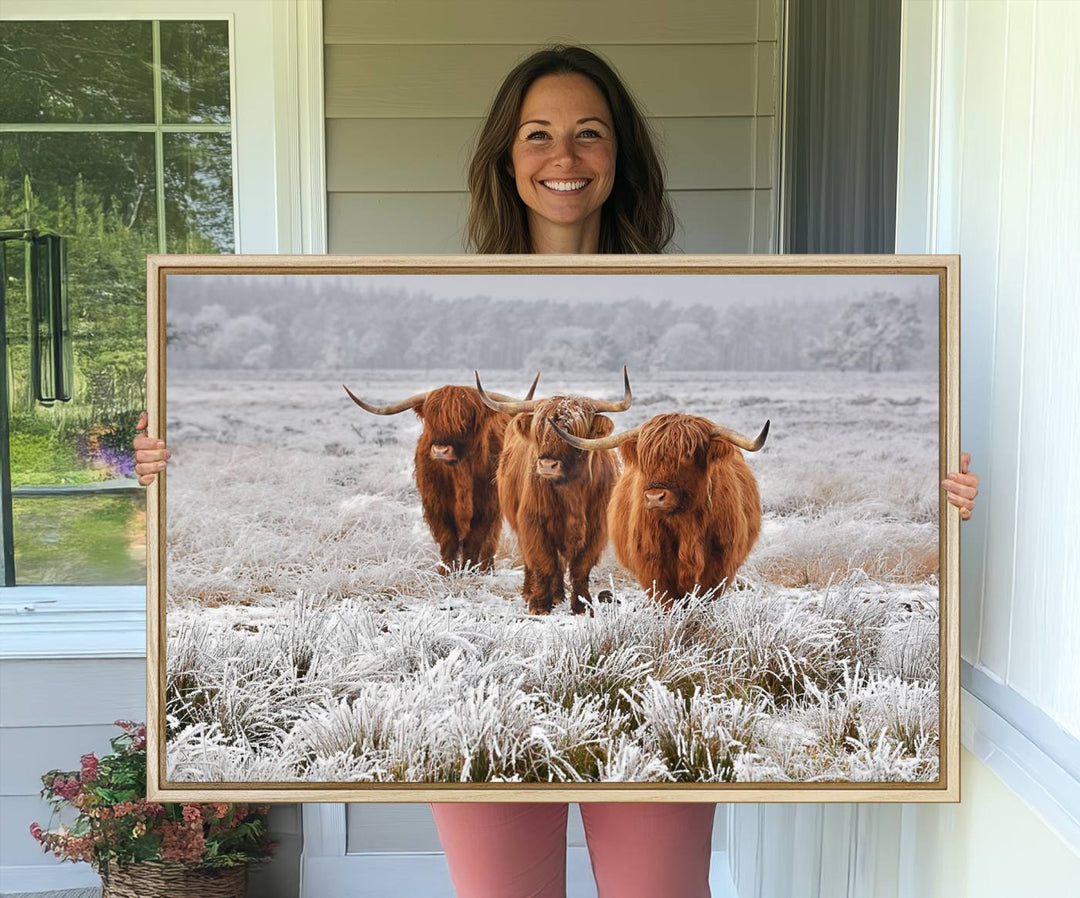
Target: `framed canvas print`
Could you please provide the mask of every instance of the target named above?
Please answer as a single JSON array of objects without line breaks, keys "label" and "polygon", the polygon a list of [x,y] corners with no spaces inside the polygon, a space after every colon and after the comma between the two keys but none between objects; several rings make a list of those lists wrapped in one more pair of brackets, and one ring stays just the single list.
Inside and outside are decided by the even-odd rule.
[{"label": "framed canvas print", "polygon": [[173,456],[149,495],[148,654],[149,792],[162,800],[357,800],[956,801],[959,797],[958,515],[937,485],[958,462],[958,257],[340,257],[150,256],[148,261],[150,434],[165,439]]}]

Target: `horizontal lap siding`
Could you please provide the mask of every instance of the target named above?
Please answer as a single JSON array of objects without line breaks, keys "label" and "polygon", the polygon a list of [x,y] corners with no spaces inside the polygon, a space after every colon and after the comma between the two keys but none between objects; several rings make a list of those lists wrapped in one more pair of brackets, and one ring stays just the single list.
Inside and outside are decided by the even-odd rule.
[{"label": "horizontal lap siding", "polygon": [[0,676],[4,696],[0,709],[0,867],[46,865],[53,862],[29,835],[30,822],[48,823],[51,810],[39,796],[41,775],[51,769],[78,770],[81,755],[92,751],[100,754],[110,752],[109,739],[120,733],[112,721],[125,718],[140,721],[145,718],[145,661],[141,659],[74,659],[66,660],[0,660]]},{"label": "horizontal lap siding", "polygon": [[[434,117],[421,119],[352,118],[327,120],[328,190],[332,193],[393,192],[465,192],[465,175],[473,144],[483,119]],[[754,116],[723,117],[653,118],[651,124],[668,171],[667,186],[673,190],[730,190],[771,187],[773,179],[768,149],[772,139],[772,119],[758,119],[758,146],[754,148]],[[717,157],[725,161],[722,166],[716,164]]]},{"label": "horizontal lap siding", "polygon": [[612,61],[647,110],[668,170],[668,185],[681,222],[675,241],[684,252],[757,252],[775,250],[777,110],[779,62],[777,5],[771,0],[738,3],[680,2],[659,6],[649,3],[553,3],[543,7],[544,22],[574,22],[574,34],[544,34],[535,6],[518,3],[364,2],[329,0],[324,7],[329,250],[336,253],[461,253],[467,208],[466,170],[477,133],[494,91],[508,70],[537,46],[558,40],[590,44]]},{"label": "horizontal lap siding", "polygon": [[[519,46],[373,46],[331,45],[326,47],[326,114],[328,118],[412,117],[474,117],[484,114],[502,78],[533,49]],[[756,88],[756,43],[735,45],[637,46],[598,46],[594,48],[611,61],[651,116],[704,116],[753,115],[759,109]]]},{"label": "horizontal lap siding", "polygon": [[[450,4],[443,0],[327,0],[324,5],[324,33],[327,44],[520,44],[532,47],[539,42],[574,41],[590,45],[609,44],[664,44],[753,42],[759,29],[771,27],[770,4],[751,0],[672,0],[661,5],[653,0],[622,0],[618,3],[571,0],[549,0],[541,6],[530,0],[459,0]],[[552,23],[572,23],[572,31],[561,32]]]}]

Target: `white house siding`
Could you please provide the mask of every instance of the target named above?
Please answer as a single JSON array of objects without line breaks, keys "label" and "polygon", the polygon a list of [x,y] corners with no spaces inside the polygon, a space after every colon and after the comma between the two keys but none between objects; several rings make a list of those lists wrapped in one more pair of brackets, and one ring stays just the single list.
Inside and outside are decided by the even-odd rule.
[{"label": "white house siding", "polygon": [[767,252],[776,250],[776,118],[779,101],[779,0],[745,0],[721,3],[689,0],[660,4],[640,0],[579,3],[563,0],[542,5],[520,2],[443,3],[438,0],[327,0],[324,6],[328,220],[329,250],[335,253],[455,253],[464,251],[463,229],[467,208],[465,174],[474,139],[496,87],[514,64],[538,46],[559,42],[591,45],[613,62],[648,112],[669,170],[668,183],[679,220],[676,244],[684,252]]}]

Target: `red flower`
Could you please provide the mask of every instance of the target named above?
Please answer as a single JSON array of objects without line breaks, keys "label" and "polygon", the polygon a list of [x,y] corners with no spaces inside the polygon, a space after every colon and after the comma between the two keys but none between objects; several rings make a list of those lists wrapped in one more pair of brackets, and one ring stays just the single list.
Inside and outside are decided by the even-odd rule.
[{"label": "red flower", "polygon": [[204,806],[208,814],[219,819],[224,819],[227,814],[229,813],[230,807],[229,803],[220,802],[209,804]]},{"label": "red flower", "polygon": [[198,823],[202,821],[202,813],[199,807],[195,805],[188,804],[183,806],[182,813],[183,820],[190,823]]},{"label": "red flower", "polygon": [[43,841],[43,831],[41,826],[36,821],[30,825],[30,832],[32,836],[36,841],[41,842]]},{"label": "red flower", "polygon": [[144,798],[139,798],[137,804],[137,812],[148,817],[160,817],[165,813],[165,809],[163,805],[159,803],[149,801]]},{"label": "red flower", "polygon": [[94,753],[89,753],[81,756],[81,780],[84,782],[92,782],[97,780],[99,771],[99,762]]},{"label": "red flower", "polygon": [[55,793],[62,798],[69,801],[75,797],[79,792],[80,786],[79,781],[72,779],[67,779],[58,776],[53,782],[52,788]]},{"label": "red flower", "polygon": [[161,827],[162,840],[161,845],[161,856],[164,861],[194,862],[200,859],[205,848],[205,841],[201,827],[175,822],[164,822]]}]

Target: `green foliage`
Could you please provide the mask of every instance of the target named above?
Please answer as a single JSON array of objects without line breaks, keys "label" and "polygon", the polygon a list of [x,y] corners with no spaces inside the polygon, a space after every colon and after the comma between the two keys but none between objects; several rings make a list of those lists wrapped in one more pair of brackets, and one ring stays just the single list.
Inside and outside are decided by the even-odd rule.
[{"label": "green foliage", "polygon": [[42,848],[63,860],[90,862],[96,870],[107,872],[112,864],[123,868],[140,862],[178,862],[201,868],[234,866],[269,859],[273,849],[267,826],[268,808],[229,803],[163,804],[146,800],[146,728],[129,721],[116,721],[123,733],[110,741],[114,752],[98,759],[93,753],[82,755],[80,771],[52,770],[42,776],[42,795],[56,814],[67,809],[78,812],[74,823],[48,832],[35,822],[29,829]]},{"label": "green foliage", "polygon": [[116,584],[140,584],[145,582],[145,494],[136,488],[125,494],[71,495],[14,499],[13,506],[16,569],[21,583]]},{"label": "green foliage", "polygon": [[15,486],[51,484],[77,484],[91,482],[97,478],[80,464],[73,445],[63,445],[55,432],[29,432],[27,428],[16,425],[10,436],[12,482]]}]

